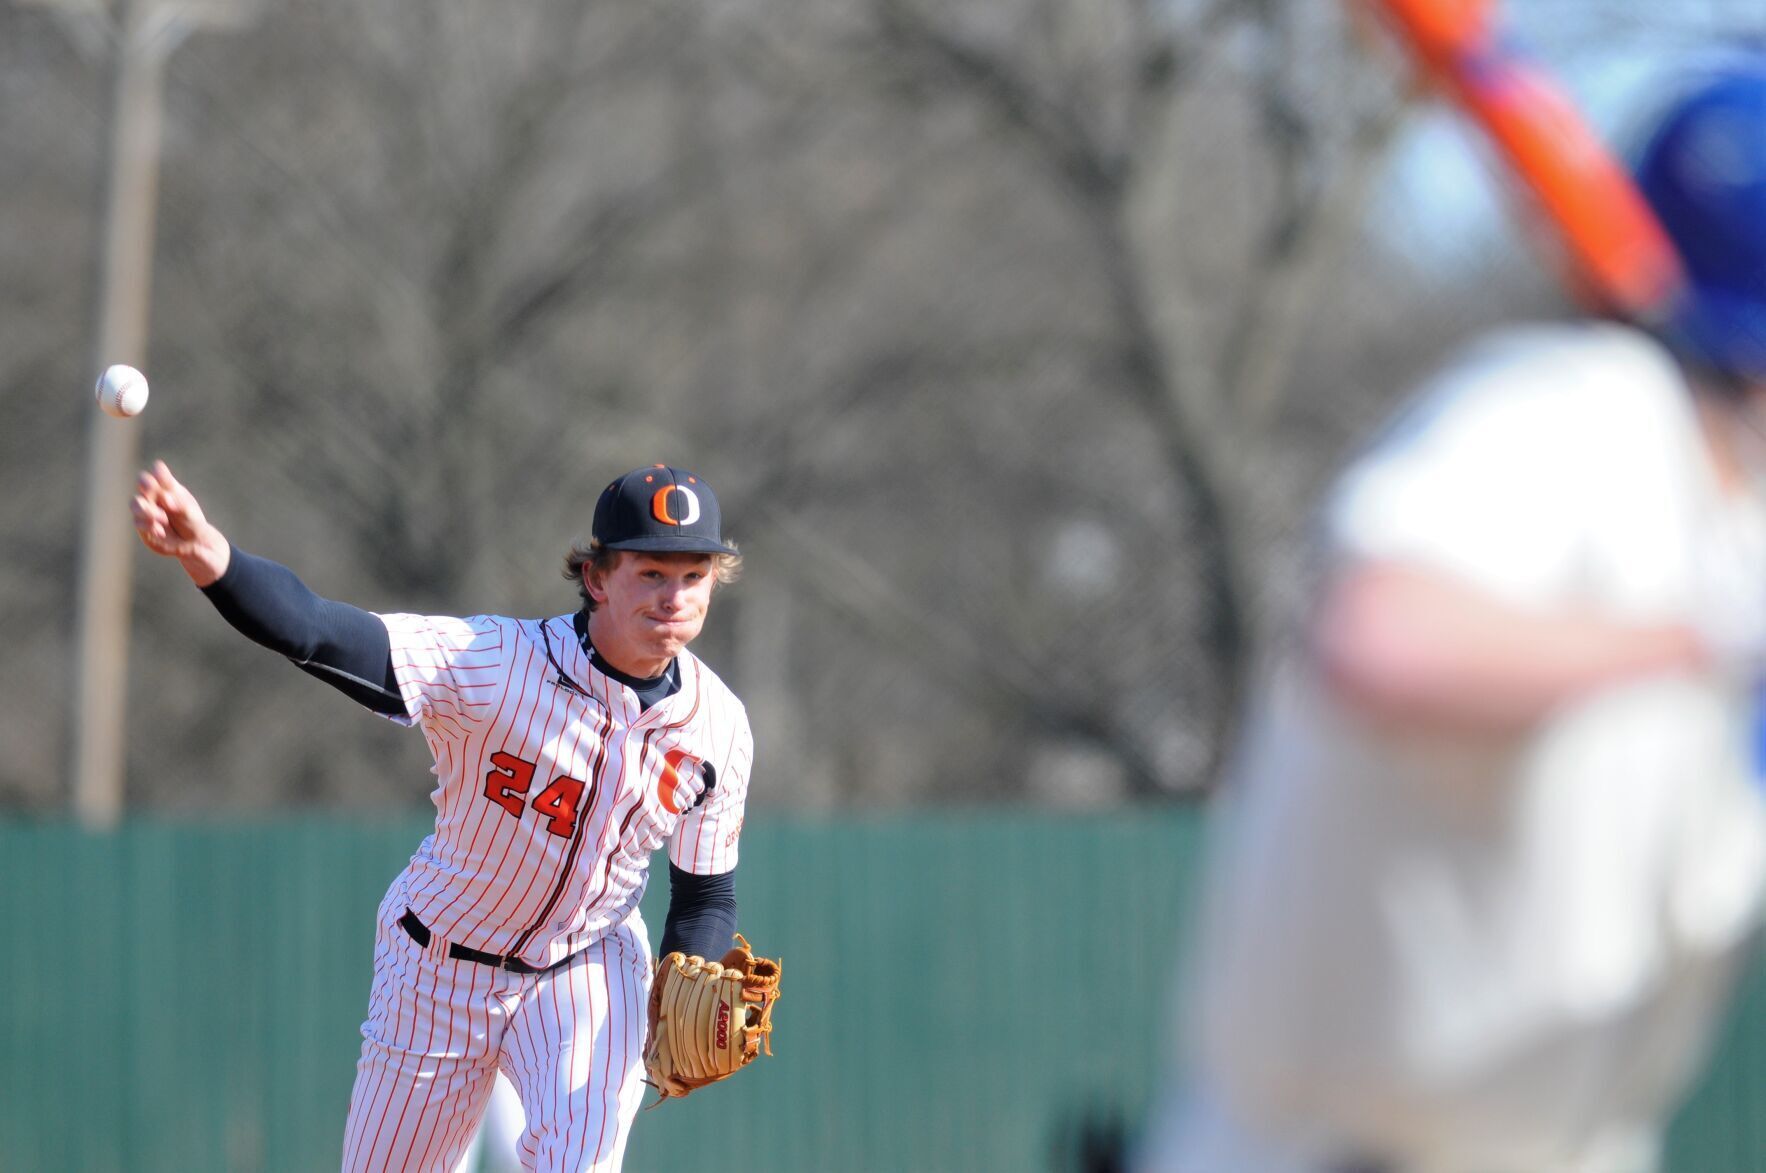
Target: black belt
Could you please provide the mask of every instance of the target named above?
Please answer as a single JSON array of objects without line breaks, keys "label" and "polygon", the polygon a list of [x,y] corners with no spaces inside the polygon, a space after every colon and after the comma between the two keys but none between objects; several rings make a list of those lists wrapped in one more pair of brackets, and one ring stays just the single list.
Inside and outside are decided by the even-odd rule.
[{"label": "black belt", "polygon": [[[448,954],[450,958],[469,961],[525,975],[540,974],[562,966],[575,958],[573,954],[549,966],[536,967],[513,955],[505,956],[477,950],[458,943],[449,943]],[[432,933],[408,907],[398,923],[420,948],[427,948],[432,938]]]}]

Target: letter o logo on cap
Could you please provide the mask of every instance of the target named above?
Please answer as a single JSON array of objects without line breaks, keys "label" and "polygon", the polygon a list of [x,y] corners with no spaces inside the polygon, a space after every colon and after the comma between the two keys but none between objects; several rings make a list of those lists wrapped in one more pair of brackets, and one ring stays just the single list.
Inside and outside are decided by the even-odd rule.
[{"label": "letter o logo on cap", "polygon": [[[677,485],[670,485],[659,488],[652,498],[651,509],[654,517],[665,524],[683,526],[694,524],[700,518],[700,504],[696,495],[690,488]],[[674,510],[675,502],[670,494],[678,494],[684,505],[683,511],[677,516]]]}]

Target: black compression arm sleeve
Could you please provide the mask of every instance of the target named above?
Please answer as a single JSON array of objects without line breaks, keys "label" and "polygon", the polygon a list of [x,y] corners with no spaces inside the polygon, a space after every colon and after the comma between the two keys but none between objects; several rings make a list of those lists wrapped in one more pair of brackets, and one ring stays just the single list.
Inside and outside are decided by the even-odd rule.
[{"label": "black compression arm sleeve", "polygon": [[712,960],[720,959],[732,946],[737,924],[737,907],[733,871],[714,875],[700,875],[682,871],[671,862],[669,866],[670,884],[670,902],[660,946],[660,957],[675,951]]},{"label": "black compression arm sleeve", "polygon": [[372,613],[315,595],[293,572],[278,563],[246,553],[234,545],[226,573],[202,590],[223,617],[246,637],[291,659],[297,666],[373,710],[386,715],[408,716],[392,666],[389,635],[383,622]]}]

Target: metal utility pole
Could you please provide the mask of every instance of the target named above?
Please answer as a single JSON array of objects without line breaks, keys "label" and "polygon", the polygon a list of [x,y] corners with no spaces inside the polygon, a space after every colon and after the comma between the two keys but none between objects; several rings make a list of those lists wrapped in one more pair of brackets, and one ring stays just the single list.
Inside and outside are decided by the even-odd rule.
[{"label": "metal utility pole", "polygon": [[[114,362],[144,367],[150,293],[166,60],[173,49],[200,24],[236,23],[245,15],[240,4],[179,4],[172,0],[118,0],[110,26],[112,53],[112,104],[97,333],[90,379]],[[128,647],[132,590],[133,533],[126,506],[139,454],[139,421],[109,417],[91,409],[78,623],[78,656],[72,718],[73,807],[81,824],[94,830],[113,827],[120,818],[123,805]],[[93,5],[66,0],[56,4],[70,18],[92,15]]]}]

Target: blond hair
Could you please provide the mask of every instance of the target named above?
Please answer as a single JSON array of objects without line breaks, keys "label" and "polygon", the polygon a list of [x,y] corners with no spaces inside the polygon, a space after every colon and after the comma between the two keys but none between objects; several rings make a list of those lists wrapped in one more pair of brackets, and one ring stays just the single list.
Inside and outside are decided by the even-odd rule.
[{"label": "blond hair", "polygon": [[[564,558],[563,576],[577,583],[585,610],[594,611],[596,604],[583,580],[585,568],[592,568],[602,573],[610,572],[618,563],[619,556],[628,553],[643,553],[647,551],[629,551],[609,548],[593,538],[573,543]],[[737,580],[741,573],[742,558],[739,552],[710,554],[716,585],[726,585]],[[727,542],[733,551],[736,543]]]}]

